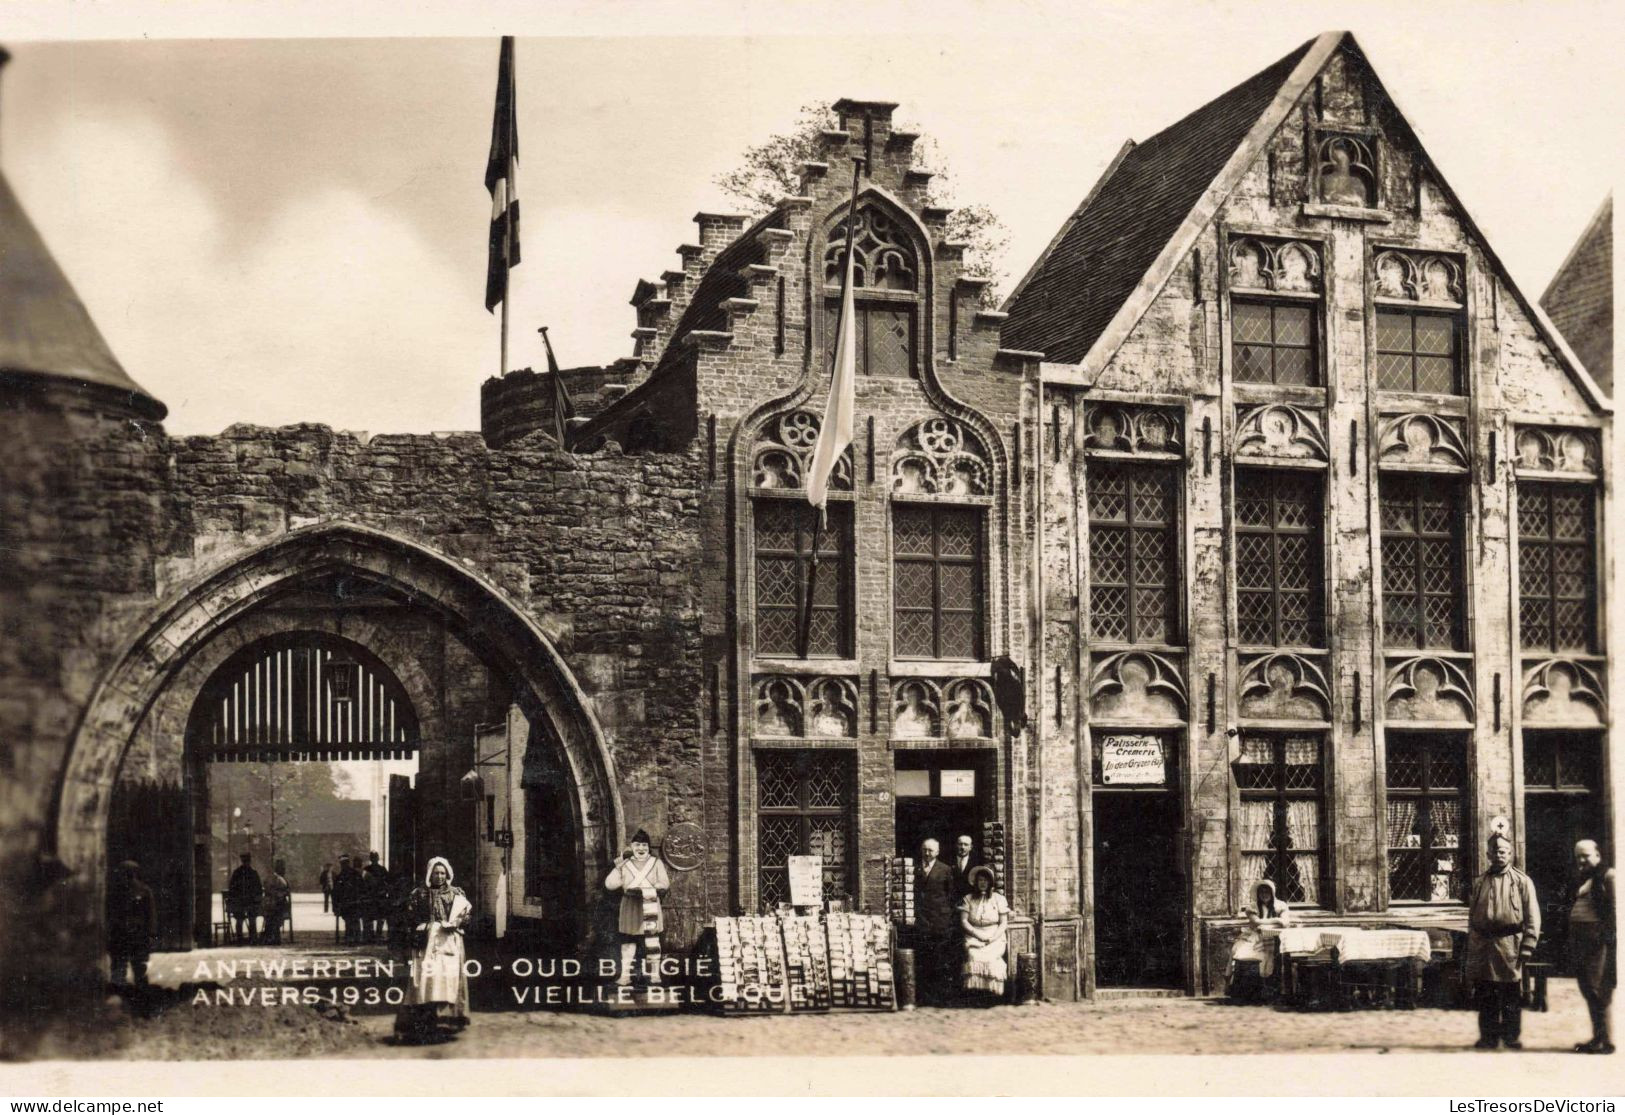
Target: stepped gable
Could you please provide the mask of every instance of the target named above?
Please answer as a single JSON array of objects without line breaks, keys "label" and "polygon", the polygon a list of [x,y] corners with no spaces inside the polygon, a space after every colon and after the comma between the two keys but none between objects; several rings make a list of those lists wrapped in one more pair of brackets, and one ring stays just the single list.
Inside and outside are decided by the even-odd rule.
[{"label": "stepped gable", "polygon": [[1310,40],[1274,64],[1144,142],[1131,147],[1116,160],[1037,263],[1007,300],[1002,342],[1004,348],[1041,352],[1052,362],[1075,363],[1083,359],[1179,227],[1313,44]]},{"label": "stepped gable", "polygon": [[112,353],[87,310],[19,202],[6,179],[0,175],[0,376],[34,390],[56,384],[114,399],[143,417],[161,421],[168,409],[131,378]]},{"label": "stepped gable", "polygon": [[1539,300],[1540,305],[1604,392],[1612,394],[1613,333],[1612,283],[1612,219],[1613,201],[1611,193],[1587,226]]}]

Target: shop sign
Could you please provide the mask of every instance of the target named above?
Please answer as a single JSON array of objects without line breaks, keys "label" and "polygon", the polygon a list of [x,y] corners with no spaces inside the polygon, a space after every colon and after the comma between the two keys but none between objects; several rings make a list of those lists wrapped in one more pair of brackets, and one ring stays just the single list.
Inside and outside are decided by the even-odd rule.
[{"label": "shop sign", "polygon": [[1103,736],[1101,750],[1101,781],[1103,785],[1164,785],[1166,781],[1166,763],[1162,736],[1147,734],[1115,734]]},{"label": "shop sign", "polygon": [[976,792],[975,781],[975,773],[974,769],[956,770],[945,769],[940,772],[940,797],[974,797]]},{"label": "shop sign", "polygon": [[820,855],[790,855],[788,859],[788,876],[791,905],[796,906],[819,906],[822,900],[823,860]]},{"label": "shop sign", "polygon": [[926,770],[897,770],[895,774],[895,792],[897,797],[929,797],[931,793],[930,784],[930,772]]}]

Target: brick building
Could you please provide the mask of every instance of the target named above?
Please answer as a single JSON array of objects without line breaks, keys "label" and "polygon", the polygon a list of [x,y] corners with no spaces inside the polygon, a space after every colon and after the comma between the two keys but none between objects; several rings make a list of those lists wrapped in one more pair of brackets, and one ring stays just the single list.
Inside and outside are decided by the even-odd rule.
[{"label": "brick building", "polygon": [[[687,946],[710,916],[783,900],[789,854],[821,855],[826,894],[882,909],[888,860],[928,836],[1004,837],[1016,948],[1040,953],[1047,993],[1063,999],[1117,984],[1211,990],[1249,882],[1267,874],[1316,916],[1448,925],[1497,817],[1546,873],[1572,832],[1604,823],[1610,693],[1604,638],[1610,404],[1511,281],[1346,34],[1328,34],[1118,157],[999,312],[988,311],[887,103],[842,101],[794,195],[757,220],[702,213],[678,268],[634,287],[634,356],[565,374],[578,410],[567,452],[554,443],[550,377],[522,371],[484,385],[481,433],[367,437],[307,425],[169,438],[160,405],[121,369],[3,183],[0,237],[19,266],[0,269],[3,388],[0,730],[9,777],[0,784],[1,948],[40,962],[5,992],[35,1006],[94,979],[107,854],[132,794],[165,795],[182,877],[208,879],[207,772],[218,761],[418,755],[417,790],[390,795],[396,864],[447,853],[490,913],[506,872],[508,931],[589,947],[604,910],[598,884],[628,832],[647,827],[674,868],[667,942]],[[860,350],[856,442],[839,468],[820,546],[801,489],[822,406],[855,155],[865,159],[856,230]],[[1024,668],[1027,728],[1005,724],[993,691],[995,660]]]},{"label": "brick building", "polygon": [[[1050,919],[1073,916],[1096,949],[1084,986],[1160,978],[1213,989],[1252,882],[1266,876],[1312,917],[1460,926],[1462,898],[1492,827],[1507,825],[1547,901],[1561,898],[1572,838],[1605,830],[1610,686],[1604,653],[1611,405],[1545,318],[1517,289],[1349,35],[1326,34],[1147,141],[1126,147],[1009,300],[1005,347],[1043,351],[1045,470],[1043,644],[1033,672],[1064,679],[1044,707],[1050,846],[1080,849],[1044,879]],[[1105,775],[1114,748],[1124,750],[1159,744],[1166,782],[1136,774],[1124,788]],[[1124,879],[1165,879],[1163,886],[1123,891]]]}]

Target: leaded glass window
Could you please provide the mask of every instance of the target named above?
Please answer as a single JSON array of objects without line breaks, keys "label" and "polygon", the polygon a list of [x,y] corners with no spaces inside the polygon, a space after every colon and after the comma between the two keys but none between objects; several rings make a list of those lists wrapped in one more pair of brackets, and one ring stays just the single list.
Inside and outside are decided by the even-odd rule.
[{"label": "leaded glass window", "polygon": [[[861,375],[908,377],[914,375],[915,329],[915,308],[912,302],[878,302],[858,301],[855,306],[856,371]],[[839,302],[831,298],[826,311],[826,360],[828,368],[833,368],[838,324]]]},{"label": "leaded glass window", "polygon": [[1180,565],[1177,532],[1177,474],[1168,467],[1107,462],[1096,459],[1089,464],[1086,482],[1090,521],[1090,605],[1092,632],[1097,641],[1172,644],[1178,641],[1178,581]]},{"label": "leaded glass window", "polygon": [[1594,496],[1588,486],[1520,481],[1518,486],[1520,639],[1523,647],[1549,650],[1589,652],[1595,649],[1597,569],[1594,535]]},{"label": "leaded glass window", "polygon": [[1281,471],[1237,470],[1235,526],[1238,628],[1241,643],[1249,646],[1324,646],[1322,590],[1323,582],[1323,552],[1319,534],[1322,515],[1320,478],[1312,474]]},{"label": "leaded glass window", "polygon": [[1467,770],[1464,740],[1458,735],[1391,733],[1387,741],[1387,839],[1390,898],[1403,901],[1463,901],[1468,880],[1467,867],[1463,853]]},{"label": "leaded glass window", "polygon": [[1318,906],[1323,892],[1323,824],[1324,778],[1320,735],[1249,734],[1242,738],[1241,755],[1234,768],[1240,797],[1240,838],[1242,858],[1241,904],[1251,903],[1257,882],[1267,878],[1276,884],[1278,896],[1289,903]]},{"label": "leaded glass window", "polygon": [[[798,656],[801,652],[801,627],[807,620],[806,605],[816,513],[804,501],[765,498],[754,501],[756,628],[756,654],[766,656]],[[852,653],[852,508],[849,503],[829,502],[828,519],[818,546],[820,560],[813,595],[807,650],[808,656],[849,657]]]},{"label": "leaded glass window", "polygon": [[1456,318],[1450,315],[1414,311],[1385,307],[1376,313],[1376,379],[1380,390],[1451,394],[1462,394],[1460,378],[1459,338]]},{"label": "leaded glass window", "polygon": [[1462,650],[1464,641],[1463,606],[1464,586],[1461,550],[1461,486],[1442,477],[1388,476],[1381,480],[1380,513],[1381,520],[1384,639],[1388,645]]},{"label": "leaded glass window", "polygon": [[1238,382],[1289,385],[1313,385],[1317,383],[1314,317],[1314,304],[1254,302],[1237,300],[1232,303],[1232,347],[1234,359],[1234,379]]},{"label": "leaded glass window", "polygon": [[854,759],[851,751],[760,751],[756,754],[758,829],[757,861],[760,899],[765,909],[790,900],[788,885],[788,858],[792,855],[818,855],[822,858],[824,898],[840,897],[851,894]]},{"label": "leaded glass window", "polygon": [[899,503],[893,504],[893,590],[895,655],[902,658],[977,659],[982,658],[982,511],[977,508]]}]

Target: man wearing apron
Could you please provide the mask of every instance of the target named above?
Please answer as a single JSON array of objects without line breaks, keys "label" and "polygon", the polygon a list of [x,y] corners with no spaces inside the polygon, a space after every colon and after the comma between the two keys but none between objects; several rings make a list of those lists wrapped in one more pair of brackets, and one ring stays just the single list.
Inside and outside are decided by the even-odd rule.
[{"label": "man wearing apron", "polygon": [[663,917],[659,899],[670,887],[670,879],[664,864],[650,853],[650,837],[640,828],[631,839],[630,847],[605,879],[605,889],[622,893],[618,920],[621,960],[617,985],[625,986],[631,983],[636,955],[640,942],[644,945],[651,983],[660,984],[659,959],[659,935],[663,930]]}]

